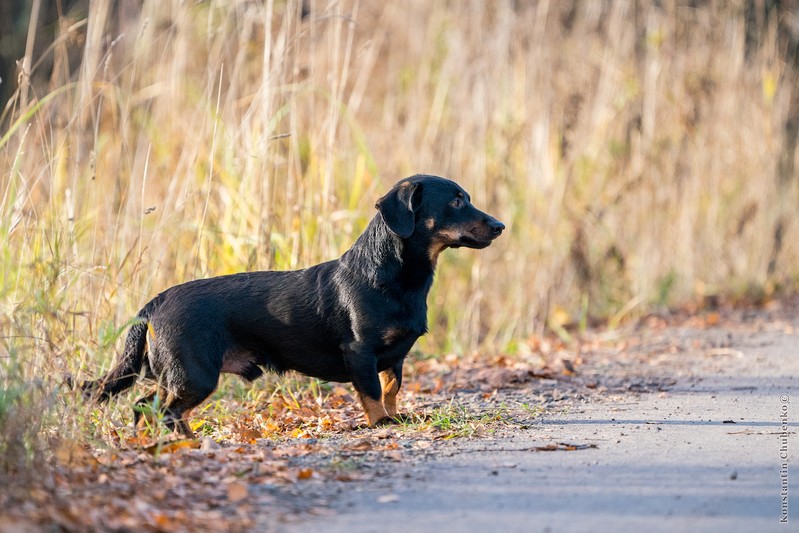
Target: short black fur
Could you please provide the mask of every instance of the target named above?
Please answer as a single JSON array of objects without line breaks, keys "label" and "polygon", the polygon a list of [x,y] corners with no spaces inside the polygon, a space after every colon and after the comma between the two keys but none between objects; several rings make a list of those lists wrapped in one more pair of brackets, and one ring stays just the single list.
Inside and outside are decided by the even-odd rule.
[{"label": "short black fur", "polygon": [[184,416],[214,392],[221,372],[233,373],[251,381],[261,376],[264,369],[278,372],[293,370],[328,381],[353,382],[371,426],[396,416],[396,394],[401,383],[403,361],[416,339],[427,331],[427,295],[431,286],[438,254],[447,247],[485,248],[504,230],[504,224],[471,206],[468,194],[454,182],[434,176],[419,175],[401,181],[375,205],[379,211],[356,242],[341,258],[297,271],[250,272],[193,281],[167,289],[143,307],[131,328],[117,366],[100,379],[82,384],[85,393],[103,400],[132,386],[141,372],[158,382],[158,390],[138,400],[143,405],[160,393],[169,427],[192,435]]}]

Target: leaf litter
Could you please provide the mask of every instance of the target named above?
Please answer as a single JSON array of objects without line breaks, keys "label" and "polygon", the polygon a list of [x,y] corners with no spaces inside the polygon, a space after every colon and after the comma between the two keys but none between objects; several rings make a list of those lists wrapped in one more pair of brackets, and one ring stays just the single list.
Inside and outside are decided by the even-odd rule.
[{"label": "leaf litter", "polygon": [[[656,392],[666,395],[674,379],[659,377],[662,365],[673,365],[688,352],[701,353],[711,365],[728,353],[729,338],[715,338],[712,331],[724,320],[727,331],[739,327],[741,335],[756,336],[758,325],[729,313],[718,316],[675,318],[648,317],[627,331],[588,331],[568,345],[558,338],[532,337],[513,355],[411,360],[401,395],[403,412],[409,413],[397,425],[375,429],[363,428],[363,415],[349,387],[334,385],[321,393],[308,387],[297,392],[247,395],[247,400],[224,398],[196,414],[191,424],[200,439],[171,439],[160,434],[134,438],[130,427],[88,437],[82,442],[55,441],[46,465],[24,483],[8,481],[0,492],[0,532],[51,529],[70,531],[134,530],[139,531],[249,530],[270,528],[301,515],[328,513],[329,484],[364,482],[391,473],[397,463],[424,461],[427,456],[475,451],[492,451],[491,447],[468,449],[456,442],[469,442],[534,427],[539,417],[550,410],[573,407],[600,397],[612,402],[615,394]],[[553,442],[514,450],[541,452],[596,450],[596,443]],[[386,504],[397,500],[391,492],[379,497]]]}]

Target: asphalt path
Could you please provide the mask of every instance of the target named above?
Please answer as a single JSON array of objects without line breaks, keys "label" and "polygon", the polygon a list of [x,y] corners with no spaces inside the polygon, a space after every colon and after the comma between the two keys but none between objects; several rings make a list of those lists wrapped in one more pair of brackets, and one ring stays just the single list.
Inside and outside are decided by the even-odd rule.
[{"label": "asphalt path", "polygon": [[558,409],[549,410],[528,428],[516,428],[488,438],[453,441],[418,460],[392,465],[384,474],[330,494],[330,510],[320,516],[309,515],[282,525],[279,529],[291,531],[403,532],[517,531],[521,532],[622,531],[742,531],[799,531],[799,438],[795,430],[799,416],[799,338],[791,309],[781,312],[781,320],[741,315],[735,324],[702,330],[675,328],[657,332],[658,339],[679,339],[685,346],[698,345],[701,349],[677,351],[656,361],[612,361],[585,368],[599,378],[633,372],[667,386],[608,390]]}]

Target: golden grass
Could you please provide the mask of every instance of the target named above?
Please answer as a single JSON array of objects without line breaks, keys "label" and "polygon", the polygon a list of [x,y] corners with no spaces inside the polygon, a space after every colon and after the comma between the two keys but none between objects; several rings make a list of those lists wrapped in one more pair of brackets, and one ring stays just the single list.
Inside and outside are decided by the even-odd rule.
[{"label": "golden grass", "polygon": [[[55,69],[49,90],[24,84],[5,116],[9,128],[0,137],[0,191],[2,364],[0,422],[14,410],[13,391],[42,379],[48,392],[62,373],[94,373],[108,365],[125,324],[150,297],[176,282],[250,269],[296,269],[341,255],[373,215],[373,202],[399,178],[418,172],[441,174],[462,183],[477,204],[507,224],[508,232],[488,250],[445,253],[430,301],[431,332],[420,344],[422,351],[513,351],[532,333],[590,316],[619,320],[654,307],[688,302],[704,294],[741,294],[748,286],[767,290],[796,281],[797,237],[795,222],[787,226],[776,272],[766,274],[776,220],[795,209],[796,188],[779,189],[774,171],[790,92],[773,30],[749,61],[744,58],[744,21],[739,3],[711,2],[695,9],[615,2],[496,2],[315,2],[311,15],[301,19],[298,1],[215,0],[208,2],[145,0],[139,17],[122,22],[100,2],[92,2],[87,21],[62,39],[86,39],[83,61],[69,78],[67,68]],[[60,46],[54,46],[55,64],[65,65]]]}]

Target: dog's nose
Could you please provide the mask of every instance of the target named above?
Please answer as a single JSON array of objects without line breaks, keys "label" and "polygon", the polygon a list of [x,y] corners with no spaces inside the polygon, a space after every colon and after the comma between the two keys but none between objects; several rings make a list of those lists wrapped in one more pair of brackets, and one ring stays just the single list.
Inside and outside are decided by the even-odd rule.
[{"label": "dog's nose", "polygon": [[500,235],[505,228],[505,225],[499,221],[491,217],[488,221],[488,226],[493,235],[497,236]]}]

